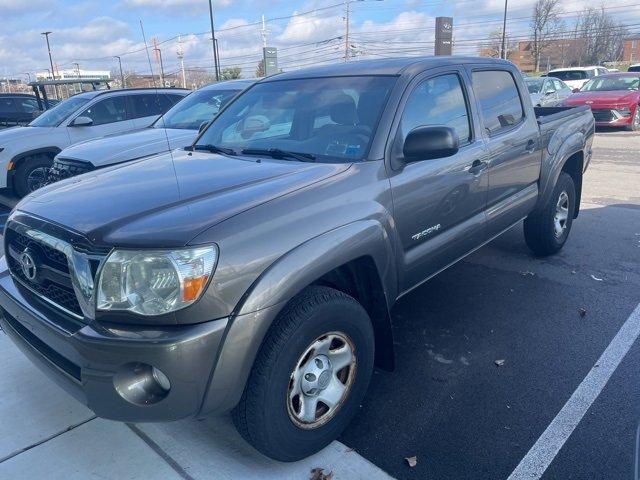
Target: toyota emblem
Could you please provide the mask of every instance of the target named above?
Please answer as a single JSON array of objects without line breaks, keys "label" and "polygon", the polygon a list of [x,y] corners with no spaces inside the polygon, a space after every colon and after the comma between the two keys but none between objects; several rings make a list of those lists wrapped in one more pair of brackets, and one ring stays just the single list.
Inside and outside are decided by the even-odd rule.
[{"label": "toyota emblem", "polygon": [[37,269],[35,261],[33,257],[28,250],[22,252],[20,259],[20,263],[21,269],[26,278],[30,281],[34,281],[36,277],[37,273]]}]

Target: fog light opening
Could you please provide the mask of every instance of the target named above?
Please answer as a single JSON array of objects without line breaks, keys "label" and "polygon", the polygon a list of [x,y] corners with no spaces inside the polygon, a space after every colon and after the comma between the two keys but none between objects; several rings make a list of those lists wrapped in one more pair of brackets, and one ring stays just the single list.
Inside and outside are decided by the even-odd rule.
[{"label": "fog light opening", "polygon": [[168,377],[159,369],[153,366],[142,363],[130,363],[122,366],[113,377],[113,383],[116,390],[122,398],[131,403],[142,406],[155,404],[166,398],[170,391],[171,385]]}]

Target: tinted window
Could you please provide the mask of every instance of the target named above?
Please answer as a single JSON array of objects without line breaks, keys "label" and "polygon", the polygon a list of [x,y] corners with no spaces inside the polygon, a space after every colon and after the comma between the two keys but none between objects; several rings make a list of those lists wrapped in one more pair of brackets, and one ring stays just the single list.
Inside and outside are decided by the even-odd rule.
[{"label": "tinted window", "polygon": [[170,100],[167,95],[151,93],[153,94],[139,94],[130,96],[133,108],[133,112],[130,118],[139,118],[160,115],[167,111],[173,104],[172,99]]},{"label": "tinted window", "polygon": [[187,129],[197,130],[202,123],[211,121],[221,108],[225,104],[238,93],[238,90],[217,91],[205,89],[192,93],[168,111],[152,125],[156,128]]},{"label": "tinted window", "polygon": [[514,79],[508,71],[479,71],[473,72],[473,88],[480,103],[483,122],[485,129],[491,134],[510,127],[521,121],[523,117],[523,106]]},{"label": "tinted window", "polygon": [[640,65],[632,65],[634,66],[630,66],[628,69],[629,72],[640,72]]},{"label": "tinted window", "polygon": [[90,100],[90,98],[82,96],[76,96],[63,101],[45,112],[28,125],[35,127],[53,127],[58,126],[61,122],[65,120]]},{"label": "tinted window", "polygon": [[28,98],[20,98],[18,100],[19,106],[22,111],[26,113],[33,113],[39,111],[38,103],[36,99]]},{"label": "tinted window", "polygon": [[123,96],[116,96],[99,101],[82,112],[79,116],[85,116],[91,118],[93,121],[93,126],[123,121],[127,119],[125,100]]},{"label": "tinted window", "polygon": [[548,74],[565,81],[580,80],[584,80],[588,78],[587,72],[582,70],[568,70],[566,71],[559,71],[551,72]]},{"label": "tinted window", "polygon": [[12,98],[0,98],[0,113],[12,113],[17,112],[15,105]]},{"label": "tinted window", "polygon": [[408,133],[416,127],[428,125],[446,125],[454,128],[458,135],[460,142],[464,144],[469,141],[470,137],[469,117],[465,100],[459,77],[453,73],[429,79],[419,84],[413,91],[407,101],[400,125],[403,140]]}]

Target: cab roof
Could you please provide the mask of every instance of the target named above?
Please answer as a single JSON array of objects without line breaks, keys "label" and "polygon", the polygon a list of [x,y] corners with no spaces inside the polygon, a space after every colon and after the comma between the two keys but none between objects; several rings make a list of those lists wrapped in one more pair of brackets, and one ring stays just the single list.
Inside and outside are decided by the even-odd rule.
[{"label": "cab roof", "polygon": [[267,82],[294,79],[341,76],[384,75],[400,76],[406,73],[411,74],[427,69],[451,65],[457,65],[469,63],[508,66],[515,69],[513,64],[505,60],[483,57],[447,56],[430,56],[426,57],[408,57],[362,60],[311,67],[279,74],[266,78],[261,82]]}]

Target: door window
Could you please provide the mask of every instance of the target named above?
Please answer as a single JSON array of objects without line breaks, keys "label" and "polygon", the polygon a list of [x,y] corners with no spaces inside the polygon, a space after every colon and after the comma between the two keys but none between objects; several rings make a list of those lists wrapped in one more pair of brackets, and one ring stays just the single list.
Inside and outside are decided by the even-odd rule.
[{"label": "door window", "polygon": [[141,118],[160,115],[167,111],[173,104],[169,98],[165,95],[152,93],[153,94],[142,94],[130,95],[133,111],[130,118]]},{"label": "door window", "polygon": [[559,80],[555,80],[553,81],[554,89],[557,93],[558,92],[566,88],[564,84],[560,81]]},{"label": "door window", "polygon": [[19,100],[20,109],[24,112],[27,113],[31,113],[38,112],[39,110],[38,104],[36,99],[27,98],[23,98]]},{"label": "door window", "polygon": [[116,96],[99,101],[88,108],[79,116],[85,116],[91,118],[94,126],[118,122],[123,121],[127,119],[125,100],[123,96]]},{"label": "door window", "polygon": [[413,90],[408,99],[400,123],[401,137],[403,141],[411,130],[419,126],[436,125],[444,125],[454,128],[461,144],[469,143],[471,136],[469,115],[459,76],[455,74],[448,74],[428,79],[422,82]]},{"label": "door window", "polygon": [[524,115],[522,102],[514,78],[508,71],[492,70],[473,72],[473,88],[480,104],[484,128],[490,134],[495,134],[512,127],[520,122]]},{"label": "door window", "polygon": [[17,112],[17,111],[16,107],[12,98],[0,98],[0,113],[4,114],[9,113],[13,113]]}]

